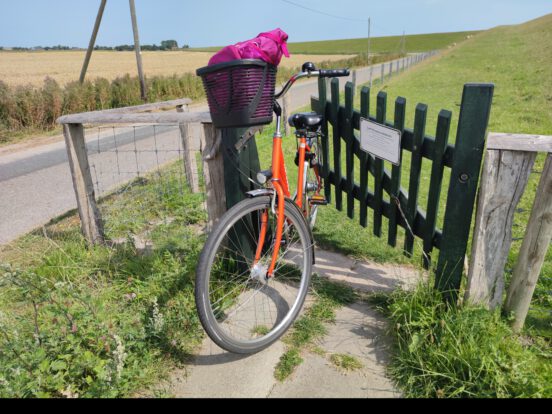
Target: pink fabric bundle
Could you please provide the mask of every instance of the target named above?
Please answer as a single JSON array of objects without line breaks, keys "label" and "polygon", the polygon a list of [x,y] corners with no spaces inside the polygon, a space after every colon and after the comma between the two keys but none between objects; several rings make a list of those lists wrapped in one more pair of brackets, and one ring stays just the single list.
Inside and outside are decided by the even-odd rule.
[{"label": "pink fabric bundle", "polygon": [[280,63],[282,56],[290,57],[286,43],[289,37],[285,32],[278,28],[269,32],[261,33],[255,38],[226,47],[214,55],[209,62],[208,66],[240,59],[259,59],[276,66]]}]

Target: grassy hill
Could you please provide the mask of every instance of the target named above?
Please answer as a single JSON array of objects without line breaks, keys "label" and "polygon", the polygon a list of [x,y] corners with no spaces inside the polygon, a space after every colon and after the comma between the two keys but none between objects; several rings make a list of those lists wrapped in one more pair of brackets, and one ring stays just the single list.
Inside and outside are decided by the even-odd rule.
[{"label": "grassy hill", "polygon": [[[289,43],[289,49],[292,54],[350,54],[365,53],[367,50],[367,38],[361,38],[357,39],[330,40],[322,41]],[[411,35],[405,36],[406,42],[406,52],[415,52],[442,49],[448,46],[465,40],[468,36],[472,36],[480,32],[477,31],[467,31],[465,32],[435,33],[431,34]],[[373,53],[395,53],[400,51],[402,36],[389,36],[385,37],[373,37],[371,43],[371,48]],[[221,47],[211,47],[192,49],[195,51],[218,51]]]},{"label": "grassy hill", "polygon": [[[325,54],[340,54],[363,53],[367,52],[367,38],[361,38],[359,39],[349,39],[294,43],[290,43],[289,48],[292,53]],[[479,33],[479,31],[467,31],[465,32],[456,32],[413,35],[405,36],[406,52],[418,52],[445,48],[450,45],[463,41],[469,36],[473,36]],[[386,37],[376,37],[371,40],[371,50],[375,53],[392,53],[400,51],[401,46],[402,36],[388,36]]]}]

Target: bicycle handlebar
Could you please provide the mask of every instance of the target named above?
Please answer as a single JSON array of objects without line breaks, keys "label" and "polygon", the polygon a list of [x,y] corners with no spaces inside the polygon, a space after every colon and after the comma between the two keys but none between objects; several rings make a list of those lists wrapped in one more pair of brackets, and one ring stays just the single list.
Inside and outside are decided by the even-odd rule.
[{"label": "bicycle handlebar", "polygon": [[319,70],[320,74],[319,76],[323,78],[328,77],[346,77],[350,75],[350,73],[349,69],[335,69],[331,70]]},{"label": "bicycle handlebar", "polygon": [[350,69],[338,69],[320,70],[316,70],[314,64],[308,62],[303,65],[304,69],[308,68],[308,70],[300,72],[297,74],[291,77],[279,93],[274,95],[277,100],[282,97],[291,87],[296,81],[302,78],[319,77],[323,78],[340,77],[346,77],[350,75]]}]

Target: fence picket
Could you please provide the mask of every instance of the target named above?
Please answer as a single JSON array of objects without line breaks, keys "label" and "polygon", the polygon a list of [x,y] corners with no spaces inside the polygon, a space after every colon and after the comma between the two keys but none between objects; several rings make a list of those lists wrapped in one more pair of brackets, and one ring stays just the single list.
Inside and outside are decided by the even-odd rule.
[{"label": "fence picket", "polygon": [[324,118],[321,129],[322,135],[321,139],[322,157],[322,164],[321,173],[324,180],[324,189],[326,200],[331,203],[331,183],[329,179],[330,166],[329,157],[329,146],[328,121],[330,113],[327,109],[327,84],[325,78],[319,78],[318,82],[319,96],[319,111],[323,114]]},{"label": "fence picket", "polygon": [[429,269],[431,262],[431,255],[433,248],[433,240],[436,227],[444,168],[443,158],[447,147],[452,115],[451,111],[443,110],[439,113],[435,142],[434,145],[433,159],[426,218],[426,225],[424,231],[423,250],[425,254],[423,258],[423,264],[425,269]]},{"label": "fence picket", "polygon": [[[383,165],[383,160],[379,158],[376,158],[374,168],[375,189],[374,192],[374,235],[381,238],[382,216],[383,185],[383,174],[384,170]],[[387,94],[384,92],[379,92],[377,96],[377,112],[376,119],[378,123],[385,124],[386,120],[387,104]]]},{"label": "fence picket", "polygon": [[[367,228],[368,216],[367,206],[368,188],[368,179],[371,157],[367,152],[362,151],[360,159],[360,225]],[[370,97],[370,88],[364,86],[361,91],[360,110],[360,114],[362,118],[369,119]]]},{"label": "fence picket", "polygon": [[[412,153],[410,169],[410,176],[407,207],[406,217],[411,227],[414,227],[414,222],[416,215],[420,182],[420,178],[422,163],[422,152],[427,116],[427,105],[423,104],[418,104],[416,108],[414,132],[413,138]],[[410,232],[406,232],[404,247],[405,253],[409,256],[413,254],[414,241],[414,237]]]},{"label": "fence picket", "polygon": [[342,211],[342,194],[341,181],[342,177],[341,170],[341,127],[339,121],[339,111],[340,107],[339,96],[339,78],[333,78],[331,82],[331,116],[333,136],[333,149],[334,171],[335,199],[337,210]]},{"label": "fence picket", "polygon": [[446,292],[445,297],[453,302],[457,296],[463,271],[463,266],[471,224],[485,140],[494,88],[493,84],[467,84],[464,88],[455,147],[451,178],[448,193],[441,249],[436,274],[436,288],[442,292]]},{"label": "fence picket", "polygon": [[354,98],[354,84],[348,81],[345,87],[345,124],[344,126],[343,135],[346,141],[346,171],[347,187],[346,191],[347,195],[347,214],[350,219],[354,218],[354,197],[353,193],[354,187],[354,144],[355,138],[353,124],[353,114],[354,110],[353,106]]},{"label": "fence picket", "polygon": [[[398,200],[401,180],[402,154],[402,150],[404,147],[404,141],[401,140],[401,149],[400,164],[392,167],[391,190],[390,195],[391,199],[391,212],[389,220],[388,244],[394,247],[396,246],[397,232],[397,223],[399,219],[399,212],[397,204],[393,200],[393,196]],[[406,104],[406,100],[399,96],[396,100],[395,106],[394,127],[404,133]]]}]

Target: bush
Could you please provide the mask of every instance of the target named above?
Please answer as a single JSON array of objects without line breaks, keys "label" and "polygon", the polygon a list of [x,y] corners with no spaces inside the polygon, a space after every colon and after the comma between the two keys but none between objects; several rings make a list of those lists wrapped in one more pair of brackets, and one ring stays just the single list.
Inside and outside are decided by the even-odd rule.
[{"label": "bush", "polygon": [[396,347],[390,369],[391,375],[408,397],[467,397],[490,398],[523,397],[552,397],[552,375],[551,354],[547,345],[523,345],[518,336],[514,335],[509,325],[498,312],[490,312],[484,309],[466,306],[461,308],[445,305],[440,294],[427,285],[420,285],[414,292],[396,291],[386,298],[383,308],[392,321],[391,332],[396,341]]}]

